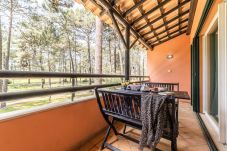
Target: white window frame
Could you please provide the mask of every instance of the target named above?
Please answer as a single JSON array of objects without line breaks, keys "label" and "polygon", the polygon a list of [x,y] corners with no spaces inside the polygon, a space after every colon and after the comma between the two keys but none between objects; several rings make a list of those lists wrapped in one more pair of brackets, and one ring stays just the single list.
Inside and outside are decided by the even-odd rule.
[{"label": "white window frame", "polygon": [[[219,141],[224,144],[227,143],[227,5],[225,0],[224,2],[220,3],[218,7],[218,11],[216,15],[215,15],[208,28],[203,37],[202,56],[203,54],[203,107],[203,111],[205,114],[209,122],[214,129],[216,133],[219,137]],[[210,99],[209,97],[210,87],[208,80],[210,75],[209,70],[209,53],[210,49],[209,42],[210,38],[210,34],[211,32],[212,34],[217,27],[218,25],[218,102],[218,117],[219,119],[218,124],[213,118],[213,117],[208,114],[208,107]]]}]

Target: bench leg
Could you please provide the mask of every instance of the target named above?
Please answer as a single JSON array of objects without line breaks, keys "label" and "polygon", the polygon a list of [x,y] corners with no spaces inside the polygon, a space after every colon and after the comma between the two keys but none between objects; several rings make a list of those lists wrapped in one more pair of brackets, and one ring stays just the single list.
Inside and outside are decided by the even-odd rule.
[{"label": "bench leg", "polygon": [[106,132],[103,142],[101,146],[101,149],[104,149],[105,145],[106,142],[110,133],[111,127],[112,126],[109,126]]},{"label": "bench leg", "polygon": [[171,151],[177,151],[177,140],[175,139],[171,141]]},{"label": "bench leg", "polygon": [[123,134],[126,134],[126,130],[127,126],[126,124],[124,125]]},{"label": "bench leg", "polygon": [[112,129],[113,129],[115,135],[118,135],[118,133],[117,133],[115,128],[113,124],[114,124],[114,118],[111,123],[110,121],[110,124],[106,132],[103,142],[101,146],[101,150],[103,150],[105,147],[111,150],[112,151],[121,151],[119,149],[115,147],[110,144],[107,143],[107,140],[109,136],[111,128]]}]

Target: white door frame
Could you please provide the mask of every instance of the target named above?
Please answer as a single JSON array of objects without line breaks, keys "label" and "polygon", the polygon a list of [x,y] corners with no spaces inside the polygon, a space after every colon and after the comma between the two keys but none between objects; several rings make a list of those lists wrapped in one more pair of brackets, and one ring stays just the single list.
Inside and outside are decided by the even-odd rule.
[{"label": "white door frame", "polygon": [[218,13],[217,13],[211,22],[207,30],[202,38],[203,38],[203,45],[202,49],[203,59],[203,95],[203,111],[205,114],[207,118],[217,134],[219,134],[219,128],[218,124],[214,119],[213,117],[208,114],[209,113],[210,95],[210,85],[209,81],[210,77],[210,69],[209,71],[210,63],[210,45],[209,47],[210,39],[210,34],[214,32],[217,29],[218,25]]},{"label": "white door frame", "polygon": [[[203,37],[203,50],[202,48],[203,64],[203,111],[205,114],[210,123],[218,135],[219,137],[219,141],[222,143],[227,143],[227,5],[225,1],[221,3],[220,3],[218,7],[218,11],[211,22],[206,32]],[[218,26],[218,102],[218,114],[219,122],[217,123],[208,113],[208,106],[210,98],[209,92],[210,90],[210,86],[208,80],[210,75],[209,70],[209,53],[210,49],[208,44],[210,39],[209,35],[217,28],[217,24]]]}]

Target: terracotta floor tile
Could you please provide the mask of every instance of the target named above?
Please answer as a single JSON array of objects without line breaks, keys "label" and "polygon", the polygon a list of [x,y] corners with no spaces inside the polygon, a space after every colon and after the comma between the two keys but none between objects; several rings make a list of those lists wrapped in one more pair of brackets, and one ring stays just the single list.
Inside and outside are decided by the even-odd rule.
[{"label": "terracotta floor tile", "polygon": [[[192,108],[189,103],[180,103],[179,114],[179,135],[177,141],[178,150],[181,151],[208,151],[209,149],[202,132],[197,119],[194,113],[192,112]],[[118,148],[122,151],[139,151],[139,144],[136,143],[128,140],[122,137],[116,137],[111,131],[111,134],[108,140],[108,143],[110,143],[114,146]],[[98,134],[98,136],[93,140],[89,141],[86,145],[82,146],[80,151],[99,151],[102,143],[102,139],[104,136],[105,132]],[[171,143],[169,140],[161,139],[161,140],[157,147],[163,151],[170,151],[171,149]],[[139,139],[141,132],[140,130],[135,129],[128,127],[127,128],[127,135],[133,136],[134,138]],[[124,125],[122,124],[117,123],[117,128],[121,133],[123,130]],[[148,148],[144,148],[144,151],[150,151],[150,149]],[[104,149],[103,151],[109,151],[108,149]],[[91,149],[91,144],[93,145]]]}]

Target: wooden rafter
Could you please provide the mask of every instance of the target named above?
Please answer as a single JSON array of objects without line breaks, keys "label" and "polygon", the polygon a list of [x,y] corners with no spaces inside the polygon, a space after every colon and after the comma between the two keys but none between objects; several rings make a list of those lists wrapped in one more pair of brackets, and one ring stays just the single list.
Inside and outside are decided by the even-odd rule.
[{"label": "wooden rafter", "polygon": [[189,2],[191,1],[189,0],[185,0],[185,1],[181,3],[172,9],[168,11],[164,14],[155,19],[147,24],[138,29],[137,31],[140,31],[151,25],[155,23],[164,17],[165,17],[171,13],[175,11],[179,8],[183,6]]},{"label": "wooden rafter", "polygon": [[134,35],[138,38],[139,38],[142,43],[149,49],[152,49],[152,47],[146,43],[145,39],[137,32],[136,31],[128,22],[121,14],[117,11],[105,0],[96,0],[100,2],[98,3],[102,3],[100,4],[104,6],[102,7],[109,9],[118,19],[119,17],[119,19],[125,26],[129,26],[130,29],[133,35]]},{"label": "wooden rafter", "polygon": [[[169,1],[170,3],[170,0],[166,0],[164,1],[150,10],[149,11],[145,13],[141,16],[132,22],[131,25],[133,25],[137,23],[138,22],[152,13],[157,10],[161,8],[159,7],[161,7],[168,3]],[[149,27],[151,25],[150,23]]]},{"label": "wooden rafter", "polygon": [[[159,36],[167,31],[165,30],[169,30],[168,31],[175,28],[176,27],[188,21],[188,19],[184,19],[186,20],[183,20],[176,24],[172,26],[167,28],[168,29],[161,31],[163,32],[158,33],[158,37]],[[153,36],[148,38],[149,40],[147,41],[149,41],[155,37],[156,36]],[[187,26],[187,25],[186,24],[186,26]]]},{"label": "wooden rafter", "polygon": [[154,44],[154,47],[159,45],[174,38],[179,36],[185,33],[186,33],[186,29],[185,31],[179,32],[180,33],[173,36],[172,37],[162,41],[160,43]]},{"label": "wooden rafter", "polygon": [[123,14],[122,16],[125,17],[133,11],[140,6],[146,1],[148,0],[141,0],[137,3],[124,13]]},{"label": "wooden rafter", "polygon": [[[131,48],[137,41],[141,44],[147,48],[152,50],[154,46],[156,46],[164,41],[171,39],[177,35],[184,33],[187,26],[187,33],[190,33],[191,27],[193,20],[194,16],[195,6],[198,0],[142,0],[75,0],[82,2],[86,8],[90,9],[93,13],[99,16],[102,20],[108,24],[111,23],[110,20],[111,19],[113,25],[116,29],[120,38],[122,39],[122,43],[125,45],[127,50]],[[172,34],[173,29],[176,34]],[[167,35],[164,39],[163,35]],[[157,13],[159,10],[159,16]],[[127,34],[130,37],[126,37]],[[190,5],[186,4],[190,3]],[[108,14],[104,16],[104,14]],[[174,30],[178,29],[178,31]],[[133,39],[129,39],[133,37]]]},{"label": "wooden rafter", "polygon": [[[155,28],[154,30],[157,30],[165,26],[165,23],[167,25],[171,23],[180,17],[185,15],[189,13],[189,10],[188,10],[184,12],[178,16],[177,16],[173,18],[168,21],[167,21],[163,24]],[[147,35],[153,32],[151,31],[148,32],[142,35],[143,36]]]},{"label": "wooden rafter", "polygon": [[[151,31],[153,31],[153,34],[157,37],[158,40],[158,37],[155,31],[156,30],[153,30],[153,26],[151,26],[153,25],[149,26]],[[143,17],[144,13],[144,12],[140,6],[139,5],[138,9]],[[144,18],[145,19],[148,24],[149,22],[149,20],[146,15]],[[135,4],[136,2],[136,0],[132,0],[134,1]]]},{"label": "wooden rafter", "polygon": [[[178,8],[178,17],[181,13],[181,8]],[[181,18],[180,16],[178,19],[178,24],[180,22]],[[182,1],[178,0],[178,5],[181,3],[181,2]],[[181,24],[180,26],[179,24],[179,30],[180,28]]]},{"label": "wooden rafter", "polygon": [[189,19],[189,23],[188,28],[186,34],[189,35],[191,31],[192,26],[194,18],[197,5],[198,1],[199,0],[191,0],[190,9]]},{"label": "wooden rafter", "polygon": [[[166,19],[167,18],[163,17],[163,21],[167,34],[168,35],[169,35],[169,31],[167,29]],[[163,7],[164,6],[160,7],[160,12],[162,16],[164,13],[164,8]],[[157,0],[158,5],[160,5],[160,0]]]},{"label": "wooden rafter", "polygon": [[117,32],[121,39],[125,47],[126,47],[126,41],[119,27],[119,24],[118,24],[116,19],[112,11],[110,10],[109,9],[109,13],[114,26],[116,28]]},{"label": "wooden rafter", "polygon": [[138,38],[137,38],[131,43],[130,47],[131,49],[138,40]]},{"label": "wooden rafter", "polygon": [[[161,40],[167,37],[170,38],[170,36],[178,32],[181,32],[182,30],[187,28],[187,24],[186,26],[182,27],[179,29],[169,33],[169,35],[166,35],[160,38],[160,40]],[[156,43],[157,41],[158,40],[151,42],[152,43]]]}]

